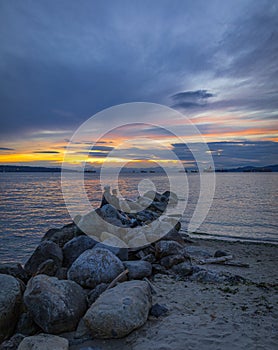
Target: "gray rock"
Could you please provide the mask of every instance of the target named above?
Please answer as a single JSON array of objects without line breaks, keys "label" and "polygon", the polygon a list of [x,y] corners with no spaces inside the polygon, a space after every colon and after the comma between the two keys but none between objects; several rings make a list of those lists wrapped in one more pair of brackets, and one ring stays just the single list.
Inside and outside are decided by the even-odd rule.
[{"label": "gray rock", "polygon": [[145,256],[141,259],[144,261],[151,262],[149,263],[154,263],[156,260],[155,256],[153,254],[149,254]]},{"label": "gray rock", "polygon": [[162,194],[162,195],[166,197],[168,199],[168,203],[174,205],[176,205],[178,202],[178,197],[175,193],[170,191],[167,191]]},{"label": "gray rock", "polygon": [[171,255],[164,257],[160,260],[160,264],[164,267],[168,269],[187,260],[189,260],[189,258],[187,255],[180,253],[182,254]]},{"label": "gray rock", "polygon": [[36,274],[44,274],[50,276],[55,276],[56,273],[58,269],[58,267],[54,261],[53,259],[48,259],[40,264],[36,272]]},{"label": "gray rock", "polygon": [[86,325],[94,338],[108,339],[109,338],[120,338],[125,336],[134,330],[142,326],[147,320],[151,303],[151,292],[148,284],[144,281],[127,281],[119,284],[115,287],[104,292],[89,309],[86,313],[83,319]]},{"label": "gray rock", "polygon": [[20,279],[24,282],[27,282],[28,278],[28,275],[21,265],[22,264],[16,263],[0,263],[0,274],[7,274],[15,277]]},{"label": "gray rock", "polygon": [[63,255],[64,259],[63,262],[63,266],[68,267],[70,267],[75,260],[85,251],[89,249],[91,249],[95,246],[97,242],[93,239],[87,235],[83,235],[83,236],[76,237],[71,240],[64,245],[63,250]]},{"label": "gray rock", "polygon": [[56,277],[60,280],[66,280],[67,278],[67,276],[68,268],[62,267],[58,269],[55,275],[55,277]]},{"label": "gray rock", "polygon": [[193,268],[191,262],[185,262],[187,261],[183,262],[173,266],[172,269],[175,273],[183,277],[185,277],[191,275],[193,272]]},{"label": "gray rock", "polygon": [[16,328],[16,333],[18,333],[26,336],[30,336],[35,334],[39,332],[40,328],[38,326],[34,321],[32,316],[31,315],[29,311],[22,313],[19,318]]},{"label": "gray rock", "polygon": [[167,206],[167,202],[154,202],[146,209],[160,213],[164,212],[166,210]]},{"label": "gray rock", "polygon": [[62,264],[63,256],[61,248],[55,243],[51,241],[45,241],[40,243],[40,244],[36,249],[28,260],[25,265],[25,269],[28,274],[33,275],[36,273],[40,265],[44,262],[49,259],[53,260],[57,267],[60,267]]},{"label": "gray rock", "polygon": [[56,334],[63,332],[73,331],[86,310],[87,306],[85,293],[79,285],[72,281],[63,280],[59,280],[55,277],[51,277],[44,275],[38,275],[29,280],[24,295],[24,301],[36,324],[40,326],[44,332]]},{"label": "gray rock", "polygon": [[168,309],[165,305],[161,305],[157,303],[153,305],[150,310],[150,315],[153,316],[157,318],[164,315],[168,313],[169,310]]},{"label": "gray rock", "polygon": [[147,209],[146,209],[139,212],[135,215],[135,217],[137,220],[137,221],[145,223],[146,222],[151,222],[159,217],[159,215]]},{"label": "gray rock", "polygon": [[185,244],[184,238],[181,235],[175,228],[172,228],[167,234],[163,236],[162,240],[173,241],[175,241],[184,246]]},{"label": "gray rock", "polygon": [[152,273],[152,264],[146,261],[139,260],[137,261],[126,261],[125,260],[124,265],[128,270],[128,276],[129,280],[135,280],[142,279],[145,277],[149,277]]},{"label": "gray rock", "polygon": [[128,249],[126,248],[117,247],[109,245],[102,243],[97,243],[95,247],[95,248],[99,248],[106,249],[110,251],[121,260],[123,261],[128,259]]},{"label": "gray rock", "polygon": [[109,284],[106,283],[102,283],[98,285],[92,290],[88,293],[87,298],[89,306],[91,306],[97,299],[107,288]]},{"label": "gray rock", "polygon": [[113,254],[110,250],[96,247],[92,249],[87,250],[78,257],[74,262],[68,272],[68,279],[72,280],[76,282],[82,286],[88,288],[95,288],[98,284],[103,283],[109,283],[115,278],[122,272],[124,271],[124,266],[120,259]]},{"label": "gray rock", "polygon": [[218,250],[214,253],[214,257],[216,257],[217,258],[218,257],[227,256],[230,254],[227,252],[222,250]]},{"label": "gray rock", "polygon": [[1,285],[0,294],[0,343],[7,338],[12,335],[16,325],[20,312],[22,300],[22,291],[20,283],[15,277],[8,275],[4,274],[0,274],[0,287]]},{"label": "gray rock", "polygon": [[120,217],[121,217],[119,212],[114,206],[110,204],[107,204],[98,209],[97,213],[104,219],[112,219],[112,218],[116,219],[120,219]]},{"label": "gray rock", "polygon": [[20,344],[17,350],[68,350],[69,348],[69,343],[67,339],[57,336],[49,334],[44,334],[42,333],[37,335],[24,338],[23,340]]},{"label": "gray rock", "polygon": [[188,255],[199,258],[208,258],[213,256],[208,252],[208,251],[201,248],[197,246],[187,246],[185,249]]},{"label": "gray rock", "polygon": [[191,276],[190,275],[190,280],[205,283],[222,283],[226,281],[227,281],[227,277],[223,275],[216,272],[203,269],[201,269],[201,270],[195,273]]},{"label": "gray rock", "polygon": [[42,241],[49,240],[47,241],[52,241],[57,244],[62,248],[64,244],[71,240],[73,238],[77,236],[79,236],[85,234],[81,231],[79,229],[75,224],[76,223],[72,223],[70,224],[64,226],[64,227],[56,229],[56,228],[51,229],[47,231],[45,235],[43,236]]},{"label": "gray rock", "polygon": [[170,241],[161,240],[155,244],[155,254],[156,258],[161,258],[170,255],[176,255],[180,253],[183,249],[183,246],[177,242],[168,240]]},{"label": "gray rock", "polygon": [[24,338],[24,335],[20,334],[14,334],[10,339],[3,342],[0,346],[0,350],[17,350],[19,345]]}]

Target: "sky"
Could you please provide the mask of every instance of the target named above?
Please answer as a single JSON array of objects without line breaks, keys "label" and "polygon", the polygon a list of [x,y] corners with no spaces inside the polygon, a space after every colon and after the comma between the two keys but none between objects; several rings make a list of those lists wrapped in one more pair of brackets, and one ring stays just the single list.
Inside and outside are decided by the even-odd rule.
[{"label": "sky", "polygon": [[[0,164],[60,166],[68,143],[76,129],[89,118],[104,109],[120,104],[135,102],[151,102],[171,107],[184,115],[186,119],[172,120],[169,114],[168,125],[174,125],[181,131],[188,118],[199,129],[212,154],[216,167],[231,167],[248,165],[261,166],[277,163],[278,139],[277,123],[278,107],[278,1],[252,0],[215,1],[189,0],[116,1],[14,0],[0,2],[0,121]],[[124,128],[102,138],[91,148],[96,135],[92,132],[89,139],[80,140],[77,161],[86,161],[93,166],[99,166],[112,150],[118,149],[111,156],[111,164],[124,160],[144,164],[144,159],[159,159],[170,163],[174,161],[163,147],[169,150],[186,164],[193,165],[183,144],[159,130],[153,130],[151,142],[142,142],[144,127],[137,136],[133,128]],[[139,122],[131,113],[129,119],[130,124]],[[123,135],[133,141],[122,143]],[[108,126],[112,119],[107,118],[103,123]]]}]

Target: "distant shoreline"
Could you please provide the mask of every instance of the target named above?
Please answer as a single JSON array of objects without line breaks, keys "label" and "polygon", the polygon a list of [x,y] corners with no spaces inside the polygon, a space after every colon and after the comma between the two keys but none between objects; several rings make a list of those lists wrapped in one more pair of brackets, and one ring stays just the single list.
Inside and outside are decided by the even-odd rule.
[{"label": "distant shoreline", "polygon": [[[30,172],[50,172],[61,173],[62,169],[59,167],[52,168],[48,167],[24,166],[7,165],[0,165],[0,173],[13,172],[19,173]],[[253,172],[251,173],[257,172],[261,173],[261,172],[265,173],[274,172],[278,172],[278,164],[270,165],[262,167],[244,166],[246,167],[230,168],[229,169],[223,168],[220,169],[216,168],[214,173],[228,173],[239,172],[246,173]],[[140,174],[144,173],[153,174],[164,174],[159,168],[126,168],[121,172],[129,174]],[[86,169],[84,173],[90,173],[99,174],[101,170],[97,169]],[[197,173],[200,172],[196,169],[185,169],[185,173]],[[62,170],[64,171],[73,172],[77,172],[77,170],[68,169]],[[207,173],[214,172],[204,169],[204,172]]]}]

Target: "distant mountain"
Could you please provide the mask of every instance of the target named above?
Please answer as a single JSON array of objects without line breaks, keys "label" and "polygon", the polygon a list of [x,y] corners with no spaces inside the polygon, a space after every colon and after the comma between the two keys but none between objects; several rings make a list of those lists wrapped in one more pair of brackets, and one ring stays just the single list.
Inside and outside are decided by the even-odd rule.
[{"label": "distant mountain", "polygon": [[262,167],[247,166],[235,168],[229,169],[216,169],[216,172],[278,172],[278,164],[274,164],[276,165],[270,165]]}]

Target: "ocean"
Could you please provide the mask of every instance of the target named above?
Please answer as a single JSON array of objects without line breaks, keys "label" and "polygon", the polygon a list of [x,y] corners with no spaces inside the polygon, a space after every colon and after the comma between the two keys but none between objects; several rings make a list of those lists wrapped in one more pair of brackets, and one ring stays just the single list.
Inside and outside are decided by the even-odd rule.
[{"label": "ocean", "polygon": [[[57,173],[0,173],[0,180],[0,262],[17,262],[24,263],[38,244],[41,238],[49,228],[60,227],[71,221],[63,197],[61,189],[61,175]],[[216,187],[213,201],[206,219],[194,234],[200,237],[215,237],[221,239],[230,239],[253,240],[261,242],[266,241],[278,243],[278,230],[277,219],[278,215],[277,198],[277,187],[278,173],[216,173]],[[118,185],[122,196],[134,200],[138,194],[138,183],[147,178],[153,182],[160,193],[169,189],[168,179],[161,174],[151,173],[140,173],[138,174],[125,174],[119,178]],[[182,222],[182,230],[186,232],[188,223],[194,211],[199,195],[199,174],[188,174],[188,199]],[[101,199],[101,190],[98,175],[89,173],[84,176],[87,193],[93,207],[97,207]],[[201,199],[206,202],[206,197]],[[75,189],[72,185],[73,194]],[[184,201],[185,197],[179,199]]]}]

